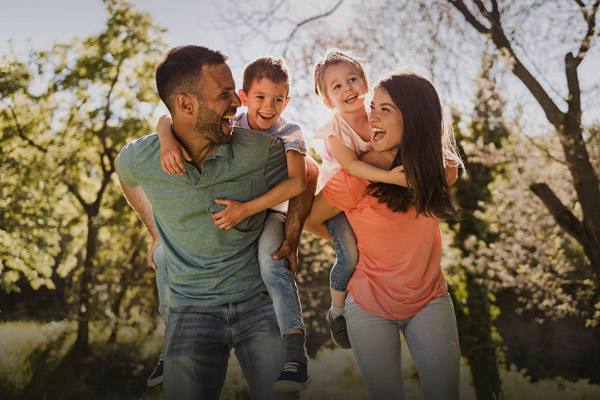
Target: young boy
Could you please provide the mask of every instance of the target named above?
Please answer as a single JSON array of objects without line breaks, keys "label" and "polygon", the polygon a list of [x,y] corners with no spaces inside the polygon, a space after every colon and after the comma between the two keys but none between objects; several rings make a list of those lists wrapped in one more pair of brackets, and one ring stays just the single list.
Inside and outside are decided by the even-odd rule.
[{"label": "young boy", "polygon": [[[288,200],[304,192],[307,186],[306,148],[300,127],[283,119],[281,115],[289,101],[289,73],[282,59],[263,57],[250,62],[244,70],[243,87],[239,92],[240,99],[248,111],[235,118],[234,126],[265,132],[281,139],[286,153],[288,178],[268,192],[245,203],[227,199],[214,199],[221,209],[213,214],[214,224],[221,229],[231,229],[248,217],[264,210],[268,210],[265,224],[258,243],[258,252],[261,275],[271,297],[281,333],[285,339],[286,349],[286,360],[281,373],[274,385],[275,391],[296,391],[306,389],[312,380],[307,370],[308,357],[305,351],[305,329],[299,297],[293,271],[288,270],[286,260],[274,260],[272,255],[279,250],[284,238],[284,229]],[[182,159],[191,160],[185,149],[175,138],[171,131],[171,118],[163,115],[156,126],[161,145],[161,164],[166,173],[182,175],[185,171],[185,165]],[[309,168],[309,174],[317,174],[314,169]]]}]

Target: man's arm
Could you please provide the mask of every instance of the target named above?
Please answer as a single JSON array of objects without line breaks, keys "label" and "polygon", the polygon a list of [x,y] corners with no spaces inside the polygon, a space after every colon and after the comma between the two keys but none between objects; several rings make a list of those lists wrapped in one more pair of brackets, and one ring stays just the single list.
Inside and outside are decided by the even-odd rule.
[{"label": "man's arm", "polygon": [[295,274],[298,267],[297,250],[304,223],[310,211],[316,190],[319,169],[315,161],[311,157],[306,157],[306,167],[307,173],[306,190],[299,195],[290,199],[285,226],[285,237],[281,247],[272,257],[277,260],[287,256],[289,262],[288,268]]},{"label": "man's arm", "polygon": [[146,195],[140,186],[130,187],[125,184],[119,179],[120,184],[124,194],[128,202],[141,218],[152,239],[152,244],[148,252],[147,258],[147,262],[149,266],[156,270],[156,265],[153,260],[154,250],[161,240],[158,234],[155,224],[152,212],[152,206]]}]

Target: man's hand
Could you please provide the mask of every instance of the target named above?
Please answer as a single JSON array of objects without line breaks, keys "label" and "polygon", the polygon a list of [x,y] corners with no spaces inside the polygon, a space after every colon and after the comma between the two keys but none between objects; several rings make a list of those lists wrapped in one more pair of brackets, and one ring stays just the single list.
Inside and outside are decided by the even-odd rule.
[{"label": "man's hand", "polygon": [[298,263],[297,250],[298,244],[286,239],[283,242],[280,248],[277,252],[273,254],[273,259],[278,260],[284,258],[284,257],[288,259],[288,269],[295,275],[298,268]]},{"label": "man's hand", "polygon": [[160,240],[154,240],[152,244],[148,251],[147,256],[147,265],[156,271],[157,267],[155,263],[154,264],[153,256],[156,248],[160,242]]}]

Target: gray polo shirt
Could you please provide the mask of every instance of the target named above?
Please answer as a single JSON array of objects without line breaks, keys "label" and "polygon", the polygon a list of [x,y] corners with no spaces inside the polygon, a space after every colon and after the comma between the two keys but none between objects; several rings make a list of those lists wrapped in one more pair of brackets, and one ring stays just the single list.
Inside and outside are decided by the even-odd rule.
[{"label": "gray polo shirt", "polygon": [[153,214],[158,232],[163,242],[168,264],[169,283],[171,291],[170,306],[212,306],[245,300],[266,289],[260,275],[257,253],[257,242],[263,227],[266,211],[261,212],[242,221],[235,227],[227,231],[216,228],[210,214],[219,211],[225,207],[214,203],[215,197],[245,202],[261,195],[287,178],[287,164],[281,141],[271,135],[241,128],[234,128],[232,143],[218,146],[214,153],[204,161],[201,174],[192,164],[185,161],[186,172],[180,176],[167,174],[162,170],[160,162],[160,144],[156,133],[142,137],[126,145],[116,159],[117,172],[121,180],[129,187],[140,185],[153,206]]}]

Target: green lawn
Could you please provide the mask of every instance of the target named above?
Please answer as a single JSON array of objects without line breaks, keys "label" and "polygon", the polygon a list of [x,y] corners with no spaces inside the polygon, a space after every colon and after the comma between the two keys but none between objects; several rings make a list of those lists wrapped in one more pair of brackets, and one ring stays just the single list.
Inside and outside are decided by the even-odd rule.
[{"label": "green lawn", "polygon": [[[149,388],[145,387],[145,380],[154,366],[162,345],[162,331],[149,336],[133,328],[124,328],[120,331],[118,344],[105,344],[109,332],[100,326],[93,324],[90,331],[92,340],[92,356],[86,358],[67,352],[74,340],[75,326],[74,322],[58,322],[43,324],[32,322],[8,322],[0,325],[0,399],[33,398],[83,398],[87,400],[100,399],[161,399],[162,395],[161,387]],[[309,367],[314,383],[302,394],[302,399],[341,399],[348,400],[368,398],[352,352],[340,349],[325,349],[310,361]],[[561,378],[533,383],[521,372],[513,368],[501,372],[505,399],[567,399],[600,400],[600,386],[590,384],[586,381],[571,382]],[[244,399],[250,397],[237,360],[232,355],[222,399]],[[403,347],[403,368],[408,399],[421,399],[417,374],[408,349]],[[476,399],[472,386],[469,367],[463,363],[461,367],[461,399]],[[49,345],[62,338],[61,345]],[[64,337],[61,332],[69,332]]]}]

